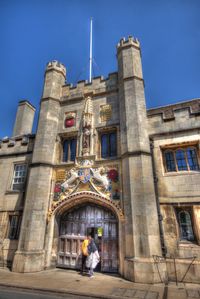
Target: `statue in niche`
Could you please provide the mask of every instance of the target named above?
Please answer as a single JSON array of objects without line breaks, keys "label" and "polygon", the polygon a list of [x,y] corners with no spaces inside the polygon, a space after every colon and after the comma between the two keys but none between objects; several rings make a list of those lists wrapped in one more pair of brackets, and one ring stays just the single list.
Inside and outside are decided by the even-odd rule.
[{"label": "statue in niche", "polygon": [[89,129],[86,127],[85,126],[83,133],[83,148],[89,148],[90,146],[90,133],[91,135],[90,129]]}]

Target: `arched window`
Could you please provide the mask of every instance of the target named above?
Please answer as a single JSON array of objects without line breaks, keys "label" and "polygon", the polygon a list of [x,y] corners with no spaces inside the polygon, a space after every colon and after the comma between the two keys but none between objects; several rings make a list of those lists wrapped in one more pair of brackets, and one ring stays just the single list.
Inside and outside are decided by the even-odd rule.
[{"label": "arched window", "polygon": [[189,211],[182,210],[178,212],[178,217],[180,229],[180,238],[183,240],[194,241],[194,235],[192,226],[191,215]]},{"label": "arched window", "polygon": [[199,164],[197,152],[197,148],[193,146],[191,147],[185,147],[177,149],[168,149],[164,151],[165,168],[167,172],[182,171],[199,171]]},{"label": "arched window", "polygon": [[197,153],[195,148],[187,148],[187,159],[190,170],[199,170],[198,160],[197,157]]},{"label": "arched window", "polygon": [[185,151],[181,149],[180,149],[176,151],[176,158],[177,166],[179,171],[183,170],[187,170],[187,165],[186,160]]},{"label": "arched window", "polygon": [[176,168],[174,156],[174,152],[172,151],[166,151],[165,154],[166,168],[168,172],[175,171],[176,171]]}]

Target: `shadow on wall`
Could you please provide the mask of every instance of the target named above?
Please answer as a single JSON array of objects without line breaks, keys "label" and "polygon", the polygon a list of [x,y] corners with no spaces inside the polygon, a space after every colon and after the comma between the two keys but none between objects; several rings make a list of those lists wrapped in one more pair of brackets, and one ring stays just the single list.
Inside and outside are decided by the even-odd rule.
[{"label": "shadow on wall", "polygon": [[[20,190],[13,190],[13,185],[11,182],[10,190],[6,190],[4,196],[4,201],[13,201],[8,203],[9,207],[9,211],[7,211],[0,213],[0,267],[8,267],[11,271],[14,257],[16,250],[17,252],[20,235],[23,212],[25,201],[26,194],[26,190],[29,174],[29,170],[27,166],[27,171],[26,180],[22,191]],[[23,164],[28,165],[30,164],[31,156],[29,155],[23,160]],[[32,144],[27,148],[27,152],[32,148]],[[11,163],[17,165],[17,161],[12,160]],[[14,171],[11,176],[14,177]],[[22,165],[22,162],[18,163]]]}]

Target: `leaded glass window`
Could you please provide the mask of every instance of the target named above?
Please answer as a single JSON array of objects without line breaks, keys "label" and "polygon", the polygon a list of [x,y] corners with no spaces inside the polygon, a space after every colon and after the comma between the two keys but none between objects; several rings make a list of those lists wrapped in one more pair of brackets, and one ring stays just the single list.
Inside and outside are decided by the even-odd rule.
[{"label": "leaded glass window", "polygon": [[175,162],[174,155],[173,151],[167,151],[169,152],[165,152],[166,167],[168,172],[175,171],[176,171],[176,167]]},{"label": "leaded glass window", "polygon": [[66,162],[75,161],[76,155],[76,146],[77,142],[76,138],[72,138],[64,140],[63,145],[63,162]]},{"label": "leaded glass window", "polygon": [[187,148],[187,157],[188,163],[190,170],[199,170],[198,160],[197,155],[196,149],[194,148]]},{"label": "leaded glass window", "polygon": [[199,169],[199,164],[197,152],[197,148],[195,147],[187,147],[183,148],[166,150],[164,152],[165,168],[167,172],[184,171],[198,171]]},{"label": "leaded glass window", "polygon": [[104,158],[113,157],[117,155],[117,137],[116,132],[111,132],[109,133],[105,133],[101,135],[101,157]]},{"label": "leaded glass window", "polygon": [[183,240],[194,241],[194,235],[192,225],[191,212],[189,211],[182,210],[178,212],[178,217],[180,229],[180,239]]},{"label": "leaded glass window", "polygon": [[176,160],[178,168],[179,171],[183,170],[187,170],[187,166],[185,152],[185,151],[180,149],[176,151]]},{"label": "leaded glass window", "polygon": [[27,165],[25,164],[16,164],[14,167],[14,172],[12,186],[12,190],[23,190],[26,177],[27,167]]},{"label": "leaded glass window", "polygon": [[8,238],[12,240],[14,239],[18,239],[19,237],[21,221],[21,215],[10,215],[9,218],[9,225]]}]

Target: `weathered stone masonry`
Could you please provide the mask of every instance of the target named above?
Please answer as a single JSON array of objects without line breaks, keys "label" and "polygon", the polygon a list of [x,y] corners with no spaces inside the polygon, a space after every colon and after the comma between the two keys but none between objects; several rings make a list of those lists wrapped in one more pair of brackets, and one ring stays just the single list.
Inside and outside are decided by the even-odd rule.
[{"label": "weathered stone masonry", "polygon": [[[147,110],[145,102],[144,85],[139,41],[130,37],[121,40],[117,47],[118,68],[116,73],[109,74],[108,78],[99,77],[93,78],[92,82],[81,81],[75,86],[66,83],[66,70],[64,65],[54,60],[47,64],[37,132],[32,135],[32,127],[35,109],[27,100],[20,101],[12,137],[3,138],[0,143],[0,238],[1,242],[0,261],[2,266],[10,265],[14,272],[35,272],[60,265],[67,268],[78,268],[80,264],[79,246],[88,229],[94,230],[103,226],[103,236],[98,232],[102,250],[101,270],[117,271],[126,278],[133,281],[150,283],[161,281],[152,256],[163,256],[163,263],[159,265],[161,278],[175,279],[172,257],[176,258],[178,281],[183,277],[193,257],[197,256],[183,281],[199,282],[200,272],[200,205],[199,164],[200,100],[197,99],[168,106]],[[24,188],[20,190],[21,183],[17,176],[25,176]],[[104,217],[110,217],[105,222]],[[104,145],[107,150],[104,154]],[[15,182],[18,187],[14,188]]]}]

